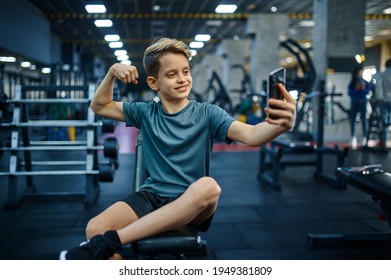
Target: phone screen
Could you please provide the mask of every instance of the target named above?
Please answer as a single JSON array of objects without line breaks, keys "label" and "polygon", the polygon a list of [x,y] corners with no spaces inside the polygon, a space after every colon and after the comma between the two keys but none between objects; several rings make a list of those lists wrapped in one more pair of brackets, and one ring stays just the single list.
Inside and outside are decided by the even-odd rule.
[{"label": "phone screen", "polygon": [[268,94],[269,98],[282,99],[283,99],[281,92],[279,91],[277,87],[277,83],[281,83],[285,86],[286,74],[286,69],[284,68],[278,68],[270,73],[269,75],[268,82]]}]

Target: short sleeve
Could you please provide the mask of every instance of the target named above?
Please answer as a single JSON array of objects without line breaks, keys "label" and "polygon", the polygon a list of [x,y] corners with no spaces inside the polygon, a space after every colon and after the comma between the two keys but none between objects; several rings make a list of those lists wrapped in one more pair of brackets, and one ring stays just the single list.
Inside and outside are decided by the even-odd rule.
[{"label": "short sleeve", "polygon": [[207,108],[207,113],[211,135],[212,135],[213,139],[217,139],[223,141],[228,144],[229,144],[233,143],[231,139],[227,138],[227,135],[228,129],[234,120],[228,113],[221,108],[217,106],[212,104],[208,104],[206,108]]},{"label": "short sleeve", "polygon": [[142,112],[143,112],[145,108],[144,107],[148,106],[147,103],[139,102],[124,102],[123,105],[123,111],[124,113],[126,126],[133,126],[140,129],[141,127]]}]

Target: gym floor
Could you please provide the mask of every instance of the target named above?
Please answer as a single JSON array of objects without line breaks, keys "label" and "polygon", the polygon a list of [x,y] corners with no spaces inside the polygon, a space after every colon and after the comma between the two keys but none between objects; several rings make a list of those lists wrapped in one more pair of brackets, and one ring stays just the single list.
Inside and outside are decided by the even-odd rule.
[{"label": "gym floor", "polygon": [[[222,193],[218,209],[208,232],[201,235],[208,243],[208,259],[227,260],[231,259],[254,260],[329,260],[352,259],[391,259],[391,250],[385,246],[364,246],[310,249],[307,244],[308,233],[343,233],[378,232],[389,231],[387,223],[378,219],[379,211],[378,204],[368,195],[349,186],[345,189],[337,189],[313,178],[314,166],[286,167],[281,173],[282,190],[278,192],[261,185],[257,179],[259,164],[259,149],[249,149],[237,144],[225,147],[217,143],[212,157],[211,174],[222,187]],[[131,193],[134,167],[134,130],[116,129],[116,135],[120,143],[119,167],[113,183],[100,183],[100,194],[94,206],[90,209],[84,209],[82,199],[62,196],[40,197],[24,199],[20,207],[10,211],[0,210],[0,259],[17,260],[45,260],[58,259],[59,251],[75,246],[84,240],[84,231],[87,221],[113,203]],[[84,190],[84,176],[35,177],[34,182],[39,190],[61,191]],[[391,166],[388,153],[356,149],[350,151],[345,165],[382,164],[384,168]],[[3,203],[6,195],[7,177],[0,177],[0,202]],[[333,174],[335,168],[334,161],[326,161],[325,173]],[[39,156],[43,158],[54,157],[53,152],[42,152]],[[0,162],[3,171],[8,163],[4,155]],[[132,259],[137,258],[129,250],[126,258]],[[23,190],[24,178],[20,178],[21,191]],[[201,256],[189,256],[189,258],[204,258]]]}]

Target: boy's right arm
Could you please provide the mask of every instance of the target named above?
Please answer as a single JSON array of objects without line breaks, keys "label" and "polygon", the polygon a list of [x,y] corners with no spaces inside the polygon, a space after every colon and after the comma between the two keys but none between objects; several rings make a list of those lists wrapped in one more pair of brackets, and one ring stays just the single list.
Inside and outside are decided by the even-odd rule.
[{"label": "boy's right arm", "polygon": [[123,111],[123,102],[118,102],[113,100],[113,90],[115,79],[118,79],[125,83],[131,83],[137,84],[138,74],[137,69],[133,66],[117,63],[112,65],[96,91],[94,97],[91,102],[90,107],[95,113],[104,117],[110,118],[116,120],[125,121],[125,117]]}]

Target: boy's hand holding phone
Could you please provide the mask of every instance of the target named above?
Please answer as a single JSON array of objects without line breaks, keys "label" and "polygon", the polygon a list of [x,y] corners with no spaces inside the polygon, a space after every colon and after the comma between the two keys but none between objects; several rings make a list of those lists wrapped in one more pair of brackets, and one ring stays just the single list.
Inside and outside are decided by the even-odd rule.
[{"label": "boy's hand holding phone", "polygon": [[285,68],[280,68],[273,71],[269,74],[268,83],[268,106],[265,110],[267,117],[266,121],[271,124],[280,125],[286,128],[290,128],[294,125],[296,114],[296,102],[294,98],[288,93],[284,86],[286,81],[286,72]]}]

